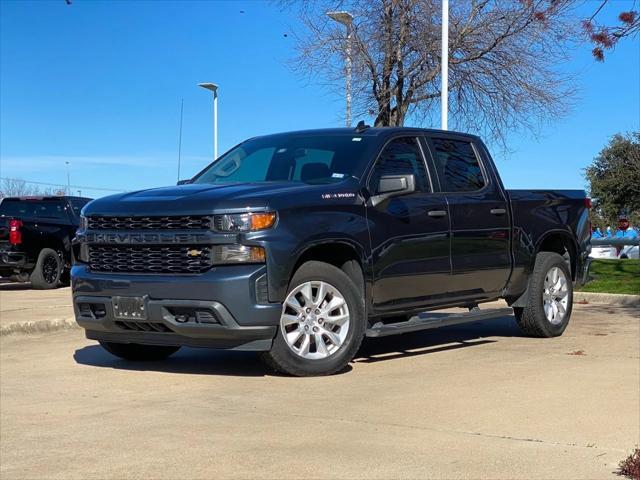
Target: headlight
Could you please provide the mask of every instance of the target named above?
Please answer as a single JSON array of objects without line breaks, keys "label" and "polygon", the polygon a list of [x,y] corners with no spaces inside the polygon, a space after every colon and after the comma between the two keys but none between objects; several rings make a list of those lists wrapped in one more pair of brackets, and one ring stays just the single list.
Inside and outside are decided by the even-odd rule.
[{"label": "headlight", "polygon": [[80,217],[79,230],[86,230],[88,225],[88,222],[87,217],[86,217],[82,215]]},{"label": "headlight", "polygon": [[223,232],[246,232],[267,229],[273,227],[276,221],[277,216],[275,212],[259,212],[257,213],[226,214],[214,216],[214,229]]},{"label": "headlight", "polygon": [[262,247],[233,244],[231,245],[214,245],[211,252],[212,258],[212,263],[215,265],[241,263],[265,263],[265,251]]}]

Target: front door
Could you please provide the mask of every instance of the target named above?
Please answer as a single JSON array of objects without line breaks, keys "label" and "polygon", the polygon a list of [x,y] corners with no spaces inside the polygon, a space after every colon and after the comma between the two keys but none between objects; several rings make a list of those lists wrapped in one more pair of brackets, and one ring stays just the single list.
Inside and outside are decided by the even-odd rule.
[{"label": "front door", "polygon": [[413,174],[416,180],[416,192],[388,199],[375,206],[368,206],[367,211],[371,240],[373,272],[373,313],[381,313],[426,305],[435,302],[445,294],[450,276],[449,233],[448,210],[444,194],[434,193],[421,145],[416,137],[399,137],[388,142],[379,156],[369,178],[368,187],[370,195],[375,195],[380,179],[383,175],[400,175]]}]

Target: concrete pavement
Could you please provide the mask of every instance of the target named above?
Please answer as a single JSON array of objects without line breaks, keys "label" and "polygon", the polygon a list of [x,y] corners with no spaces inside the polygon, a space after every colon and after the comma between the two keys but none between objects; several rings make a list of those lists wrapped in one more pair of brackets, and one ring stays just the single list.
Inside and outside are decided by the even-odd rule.
[{"label": "concrete pavement", "polygon": [[[571,324],[562,338],[536,339],[521,337],[511,317],[469,325],[369,341],[347,371],[331,377],[300,379],[272,375],[253,354],[185,349],[163,362],[132,364],[110,356],[78,330],[4,335],[0,340],[0,477],[5,478],[522,478],[613,478],[616,465],[640,442],[640,335],[637,309],[576,304]],[[4,290],[0,297],[2,322],[19,322],[22,315],[39,316],[35,291],[15,298],[31,311],[9,308],[14,302]],[[42,300],[42,306],[63,304],[69,291],[60,290],[49,300]],[[65,315],[63,307],[50,309],[51,314]]]},{"label": "concrete pavement", "polygon": [[70,287],[53,290],[44,290],[38,291],[31,289],[30,284],[12,283],[0,283],[0,336],[16,332],[43,332],[65,328],[76,328],[73,312]]}]

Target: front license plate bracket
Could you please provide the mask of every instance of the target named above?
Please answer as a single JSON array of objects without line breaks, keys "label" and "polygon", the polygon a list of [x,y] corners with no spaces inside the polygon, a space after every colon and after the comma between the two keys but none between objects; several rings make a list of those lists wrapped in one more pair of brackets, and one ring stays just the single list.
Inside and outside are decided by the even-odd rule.
[{"label": "front license plate bracket", "polygon": [[112,303],[115,319],[120,320],[147,320],[147,296],[138,297],[114,296],[112,299]]}]

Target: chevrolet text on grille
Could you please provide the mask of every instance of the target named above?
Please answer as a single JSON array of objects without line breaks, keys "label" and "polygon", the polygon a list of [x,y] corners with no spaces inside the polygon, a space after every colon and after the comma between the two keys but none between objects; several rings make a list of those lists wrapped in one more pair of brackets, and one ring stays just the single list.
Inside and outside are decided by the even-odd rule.
[{"label": "chevrolet text on grille", "polygon": [[176,243],[180,244],[191,243],[197,243],[207,238],[206,234],[168,233],[92,233],[90,232],[83,235],[79,239],[88,243],[128,244],[169,243]]}]

